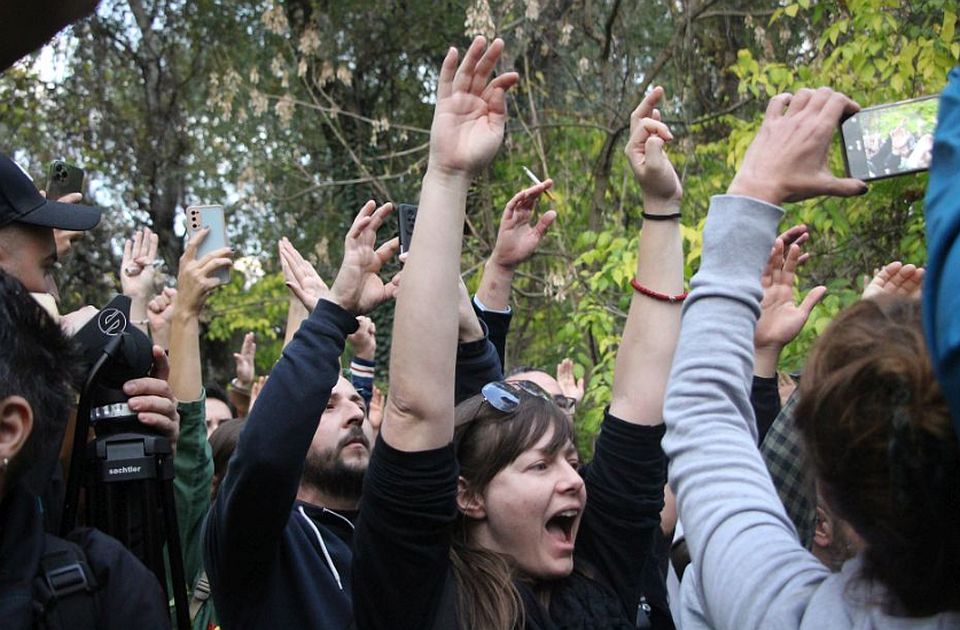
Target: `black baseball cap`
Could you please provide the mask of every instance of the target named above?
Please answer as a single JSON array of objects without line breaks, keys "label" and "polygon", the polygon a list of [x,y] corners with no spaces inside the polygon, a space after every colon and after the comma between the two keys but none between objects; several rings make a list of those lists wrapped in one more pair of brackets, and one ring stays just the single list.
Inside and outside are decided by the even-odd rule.
[{"label": "black baseball cap", "polygon": [[81,231],[91,229],[99,223],[101,216],[100,210],[89,206],[62,203],[44,198],[24,171],[6,155],[0,152],[0,229],[14,222],[61,229]]}]

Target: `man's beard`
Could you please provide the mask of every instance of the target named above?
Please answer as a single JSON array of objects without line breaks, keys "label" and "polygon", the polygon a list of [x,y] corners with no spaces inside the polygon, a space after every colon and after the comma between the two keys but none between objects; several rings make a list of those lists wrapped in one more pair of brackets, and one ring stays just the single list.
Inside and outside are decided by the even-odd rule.
[{"label": "man's beard", "polygon": [[342,458],[342,452],[349,441],[361,436],[365,445],[369,448],[369,442],[359,429],[342,440],[335,449],[328,449],[318,453],[309,450],[305,462],[302,477],[302,483],[316,488],[325,494],[345,499],[359,500],[361,493],[366,463],[347,464]]}]

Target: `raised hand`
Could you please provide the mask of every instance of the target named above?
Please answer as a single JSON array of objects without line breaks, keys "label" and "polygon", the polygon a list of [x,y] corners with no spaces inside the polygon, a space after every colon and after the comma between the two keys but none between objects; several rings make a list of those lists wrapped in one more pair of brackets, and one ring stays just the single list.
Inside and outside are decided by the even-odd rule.
[{"label": "raised hand", "polygon": [[153,293],[154,266],[158,249],[158,235],[152,232],[147,226],[136,231],[132,239],[126,239],[124,246],[120,277],[123,294],[131,298],[148,299]]},{"label": "raised hand", "polygon": [[557,211],[549,210],[542,215],[536,223],[531,223],[540,196],[553,185],[553,180],[547,179],[541,183],[527,188],[519,192],[506,204],[502,216],[495,246],[491,255],[490,262],[511,270],[531,257],[549,228],[557,218]]},{"label": "raised hand", "polygon": [[796,269],[808,259],[809,254],[802,254],[801,246],[810,238],[806,226],[799,225],[791,228],[779,236],[775,242],[767,265],[761,277],[763,292],[760,317],[757,323],[754,340],[756,356],[755,373],[761,376],[771,377],[775,375],[781,350],[799,334],[814,308],[826,294],[826,287],[820,286],[811,289],[799,304],[795,303],[793,288]]},{"label": "raised hand", "polygon": [[343,260],[337,275],[330,290],[330,299],[354,314],[366,314],[386,300],[395,296],[397,285],[392,282],[384,283],[379,274],[383,264],[396,254],[399,248],[399,238],[390,239],[375,249],[377,231],[392,211],[394,206],[389,202],[378,207],[372,199],[363,206],[354,221],[345,239]]},{"label": "raised hand", "polygon": [[309,312],[313,310],[319,300],[330,297],[330,289],[314,268],[299,252],[285,236],[278,243],[282,269],[286,285]]},{"label": "raised hand", "polygon": [[347,341],[350,345],[353,351],[354,356],[360,358],[372,361],[375,357],[376,349],[376,328],[375,324],[369,317],[363,316],[357,316],[358,327],[356,332],[347,337]]},{"label": "raised hand", "polygon": [[443,62],[439,77],[436,106],[431,130],[429,168],[453,174],[474,175],[484,168],[494,157],[502,141],[506,117],[505,91],[517,82],[519,76],[514,72],[509,72],[488,80],[503,50],[503,40],[495,39],[488,48],[484,37],[476,37],[458,67],[458,53],[456,48],[450,48]]},{"label": "raised hand", "polygon": [[[58,257],[62,259],[72,247],[73,241],[82,237],[85,231],[66,230],[54,228],[54,235]],[[80,202],[82,198],[81,193],[69,193],[56,200],[61,203],[75,204]],[[40,191],[45,198],[45,191]]]},{"label": "raised hand", "polygon": [[170,287],[165,287],[160,294],[156,295],[147,305],[147,316],[150,334],[155,344],[165,348],[169,348],[169,332],[176,303],[177,289]]},{"label": "raised hand", "polygon": [[177,310],[187,317],[197,317],[208,295],[222,283],[216,275],[218,270],[232,266],[233,249],[221,248],[210,252],[200,259],[196,259],[197,249],[209,233],[209,228],[204,228],[191,237],[180,260],[180,268],[178,280]]},{"label": "raised hand", "polygon": [[372,395],[367,414],[367,419],[374,433],[378,432],[382,423],[385,402],[382,390],[374,384]]},{"label": "raised hand", "polygon": [[655,107],[664,95],[663,87],[657,86],[644,98],[631,115],[631,134],[624,151],[643,190],[645,212],[652,214],[669,214],[676,211],[683,193],[681,182],[675,170],[666,155],[663,146],[674,138],[667,125],[662,122],[660,111]]},{"label": "raised hand", "polygon": [[925,269],[911,264],[904,264],[899,261],[889,263],[882,268],[876,271],[874,277],[865,285],[862,298],[867,299],[874,298],[880,295],[897,295],[916,299],[920,299]]},{"label": "raised hand", "polygon": [[778,205],[790,201],[798,201],[819,195],[850,196],[864,193],[868,189],[864,182],[851,178],[838,178],[829,170],[828,157],[833,136],[843,116],[859,112],[859,105],[843,94],[822,86],[818,90],[801,89],[795,95],[781,94],[772,98],[769,102],[761,128],[746,153],[743,163],[728,190],[729,194],[743,195]]},{"label": "raised hand", "polygon": [[564,358],[557,367],[556,377],[562,393],[565,397],[573,399],[577,405],[582,401],[585,391],[583,378],[577,379],[574,374],[574,362],[569,358]]},{"label": "raised hand", "polygon": [[245,334],[242,344],[241,351],[233,354],[236,366],[235,372],[237,383],[244,388],[250,388],[254,382],[255,372],[255,361],[256,347],[255,336],[253,332],[249,332]]}]

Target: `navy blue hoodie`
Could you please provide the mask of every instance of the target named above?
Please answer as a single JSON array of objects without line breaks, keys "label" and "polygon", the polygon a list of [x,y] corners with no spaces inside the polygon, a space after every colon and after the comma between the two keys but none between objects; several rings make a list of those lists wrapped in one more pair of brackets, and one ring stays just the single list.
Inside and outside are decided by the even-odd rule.
[{"label": "navy blue hoodie", "polygon": [[322,299],[285,349],[251,412],[206,523],[204,534],[204,560],[216,606],[223,628],[349,628],[352,618],[350,573],[354,514],[345,515],[295,501],[305,459],[320,418],[340,374],[340,358],[346,336],[358,329],[354,316],[331,302]]}]

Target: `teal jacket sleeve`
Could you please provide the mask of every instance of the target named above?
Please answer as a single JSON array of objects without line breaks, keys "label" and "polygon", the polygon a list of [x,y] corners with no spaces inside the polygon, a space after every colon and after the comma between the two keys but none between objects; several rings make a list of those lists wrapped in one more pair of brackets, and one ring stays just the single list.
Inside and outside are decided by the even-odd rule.
[{"label": "teal jacket sleeve", "polygon": [[949,404],[955,432],[960,436],[960,176],[960,78],[960,66],[950,73],[948,86],[941,96],[937,129],[935,137],[925,210],[928,257],[923,295],[924,327],[933,367]]},{"label": "teal jacket sleeve", "polygon": [[174,494],[184,562],[185,579],[191,587],[203,567],[202,561],[201,528],[210,505],[210,492],[213,473],[212,453],[207,438],[205,419],[205,392],[198,401],[179,402],[178,409],[180,416],[180,432],[174,463]]}]

